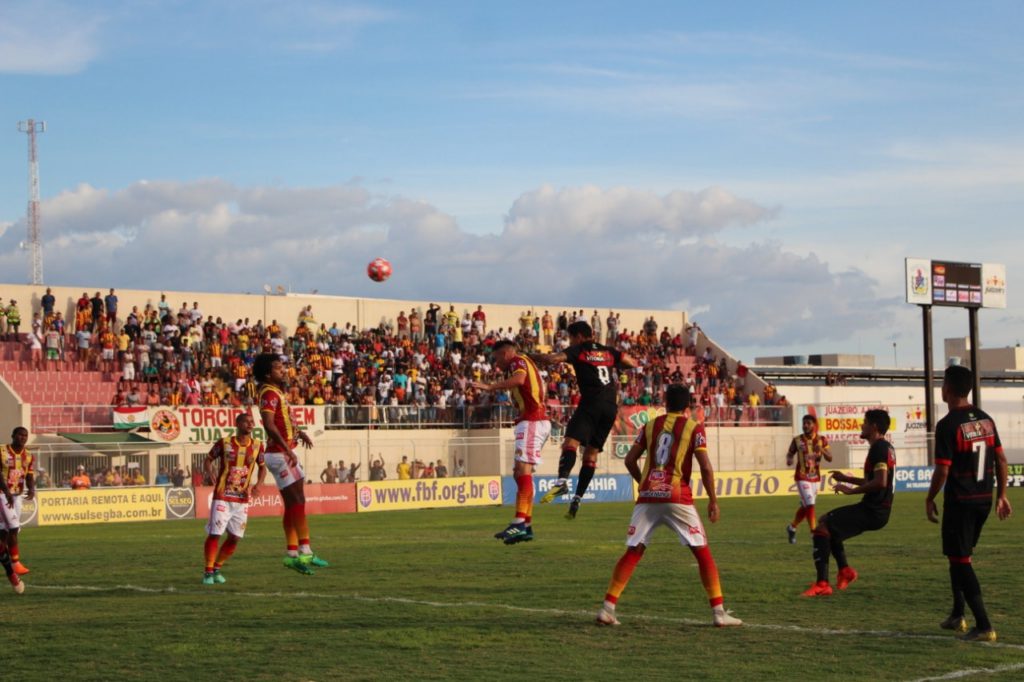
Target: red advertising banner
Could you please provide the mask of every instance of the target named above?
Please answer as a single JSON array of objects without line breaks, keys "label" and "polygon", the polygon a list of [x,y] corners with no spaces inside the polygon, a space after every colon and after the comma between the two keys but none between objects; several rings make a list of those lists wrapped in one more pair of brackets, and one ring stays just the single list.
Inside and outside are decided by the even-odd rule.
[{"label": "red advertising banner", "polygon": [[[305,486],[305,507],[308,515],[356,513],[356,485],[349,483],[343,484],[310,484]],[[258,496],[249,503],[249,517],[270,516],[283,516],[284,507],[279,492],[271,482],[261,487]],[[196,518],[209,519],[213,493],[213,486],[204,486],[196,489]]]}]

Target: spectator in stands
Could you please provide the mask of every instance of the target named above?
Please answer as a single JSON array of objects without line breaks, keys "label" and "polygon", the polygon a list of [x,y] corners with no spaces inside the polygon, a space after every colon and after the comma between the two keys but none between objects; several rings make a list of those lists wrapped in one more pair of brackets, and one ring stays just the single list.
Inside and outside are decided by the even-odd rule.
[{"label": "spectator in stands", "polygon": [[340,460],[338,464],[338,477],[339,481],[343,482],[347,481],[349,477],[351,472],[351,468],[345,464],[344,460]]},{"label": "spectator in stands", "polygon": [[92,331],[97,332],[105,318],[104,315],[104,301],[99,291],[96,291],[94,295],[90,300],[90,305],[92,325],[93,325]]},{"label": "spectator in stands", "polygon": [[7,323],[7,340],[18,340],[21,318],[17,303],[14,299],[10,299],[10,303],[4,311],[4,315]]},{"label": "spectator in stands", "polygon": [[171,478],[173,487],[183,487],[186,479],[186,473],[184,469],[179,465],[174,469]]},{"label": "spectator in stands", "polygon": [[486,315],[481,305],[477,305],[477,310],[472,313],[472,318],[474,329],[478,335],[483,336],[486,332]]},{"label": "spectator in stands", "polygon": [[466,469],[465,464],[463,459],[458,459],[454,468],[453,473],[454,477],[466,477]]},{"label": "spectator in stands", "polygon": [[35,313],[33,319],[30,332],[26,335],[25,344],[28,348],[30,352],[30,367],[38,371],[43,371],[43,360],[42,351],[44,341],[42,331],[42,324],[38,313]]},{"label": "spectator in stands", "polygon": [[385,480],[387,475],[384,461],[381,457],[371,462],[370,468],[369,479],[371,481],[381,481]]},{"label": "spectator in stands", "polygon": [[436,478],[448,478],[448,471],[442,460],[439,459],[436,464],[434,468]]},{"label": "spectator in stands", "polygon": [[167,486],[171,485],[171,480],[170,476],[166,467],[161,466],[155,479],[154,484],[160,486]]},{"label": "spectator in stands", "polygon": [[143,486],[147,484],[146,479],[140,467],[135,467],[131,469],[130,468],[125,480],[125,485]]},{"label": "spectator in stands", "polygon": [[117,318],[118,303],[118,299],[113,288],[111,288],[108,294],[104,299],[107,325],[108,324],[112,329]]},{"label": "spectator in stands", "polygon": [[75,490],[89,489],[91,486],[91,481],[85,470],[84,465],[77,465],[76,474],[70,480],[70,487]]},{"label": "spectator in stands", "polygon": [[409,480],[413,478],[412,473],[412,466],[408,461],[408,456],[403,455],[400,462],[396,465],[396,473],[398,477],[398,480]]},{"label": "spectator in stands", "polygon": [[46,469],[42,467],[38,467],[35,479],[35,488],[48,488],[52,487],[52,482],[48,474]]},{"label": "spectator in stands", "polygon": [[328,484],[333,484],[338,482],[338,469],[334,467],[333,462],[328,459],[326,466],[320,475],[320,482]]}]

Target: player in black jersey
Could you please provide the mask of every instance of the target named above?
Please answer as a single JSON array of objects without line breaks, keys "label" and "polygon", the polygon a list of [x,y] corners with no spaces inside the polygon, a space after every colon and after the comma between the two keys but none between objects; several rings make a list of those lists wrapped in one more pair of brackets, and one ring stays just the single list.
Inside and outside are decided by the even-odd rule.
[{"label": "player in black jersey", "polygon": [[[970,369],[960,366],[951,366],[945,371],[941,397],[950,410],[938,423],[935,432],[935,465],[930,488],[926,501],[926,514],[930,521],[939,522],[935,498],[944,487],[944,498],[941,532],[943,552],[948,558],[954,605],[949,616],[939,626],[963,634],[965,640],[994,642],[997,638],[984,606],[979,582],[973,569],[971,557],[992,506],[993,482],[997,487],[996,511],[999,519],[1004,520],[1012,514],[1012,508],[1006,496],[1007,478],[1007,463],[995,424],[989,415],[973,406],[967,399],[973,387],[973,375]],[[977,625],[969,631],[964,617],[965,605],[970,606]]]},{"label": "player in black jersey", "polygon": [[857,572],[847,563],[843,541],[867,531],[878,530],[888,524],[894,495],[895,467],[895,455],[893,447],[884,437],[891,423],[888,411],[873,408],[865,413],[861,435],[870,445],[863,472],[863,477],[850,476],[838,471],[832,474],[832,479],[837,482],[832,488],[836,493],[849,495],[864,494],[860,503],[836,508],[823,516],[813,531],[813,557],[817,573],[816,582],[802,594],[806,597],[828,596],[834,592],[828,581],[830,555],[835,557],[838,566],[837,589],[844,590],[859,577]]},{"label": "player in black jersey", "polygon": [[577,460],[578,447],[584,446],[583,460],[574,496],[566,514],[566,519],[574,519],[587,488],[594,475],[598,454],[603,448],[617,416],[617,383],[611,370],[618,368],[634,368],[639,365],[631,356],[616,349],[599,343],[595,340],[590,324],[580,319],[567,327],[571,345],[562,352],[531,355],[532,359],[543,365],[567,363],[573,367],[581,396],[580,402],[567,426],[558,468],[558,481],[541,499],[541,503],[551,502],[556,496],[568,493],[568,478]]}]

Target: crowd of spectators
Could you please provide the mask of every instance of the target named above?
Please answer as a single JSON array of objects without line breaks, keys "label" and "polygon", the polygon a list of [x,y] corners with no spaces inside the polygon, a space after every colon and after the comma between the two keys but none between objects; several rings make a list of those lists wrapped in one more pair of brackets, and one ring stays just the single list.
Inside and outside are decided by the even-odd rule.
[{"label": "crowd of spectators", "polygon": [[[567,348],[567,326],[580,319],[589,322],[599,340],[631,354],[639,361],[639,369],[613,372],[624,405],[659,405],[665,385],[677,381],[690,385],[697,404],[725,418],[735,406],[784,405],[784,398],[766,389],[762,399],[756,390],[746,391],[746,368],[740,363],[730,375],[726,358],[714,354],[709,346],[698,356],[701,329],[695,323],[682,330],[668,329],[649,316],[638,330],[623,327],[621,313],[577,310],[559,312],[523,310],[516,326],[490,328],[484,306],[463,313],[431,303],[422,310],[402,310],[370,329],[358,329],[351,323],[319,323],[310,305],[302,309],[290,333],[276,320],[225,319],[204,313],[198,301],[184,301],[175,309],[162,294],[159,302],[121,312],[114,288],[105,296],[83,292],[76,305],[72,329],[67,329],[49,288],[26,336],[34,367],[60,370],[66,363],[77,370],[102,372],[117,381],[112,406],[202,405],[251,406],[257,392],[250,368],[257,354],[268,351],[281,355],[288,367],[289,400],[294,404],[322,405],[340,408],[333,421],[463,422],[509,415],[510,396],[476,392],[470,382],[495,378],[489,350],[500,339],[514,339],[524,352]],[[548,400],[557,420],[579,402],[580,394],[570,366],[542,368]],[[696,357],[692,372],[682,373],[678,359],[684,354]]]}]

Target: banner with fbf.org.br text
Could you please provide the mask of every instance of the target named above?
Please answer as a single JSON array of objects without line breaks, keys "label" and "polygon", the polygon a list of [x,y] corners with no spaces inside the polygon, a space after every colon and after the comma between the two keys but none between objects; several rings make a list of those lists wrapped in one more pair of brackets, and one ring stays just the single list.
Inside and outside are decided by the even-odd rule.
[{"label": "banner with fbf.org.br text", "polygon": [[370,512],[394,510],[497,505],[501,503],[501,482],[499,476],[477,476],[473,477],[364,482],[357,484],[358,512]]}]

